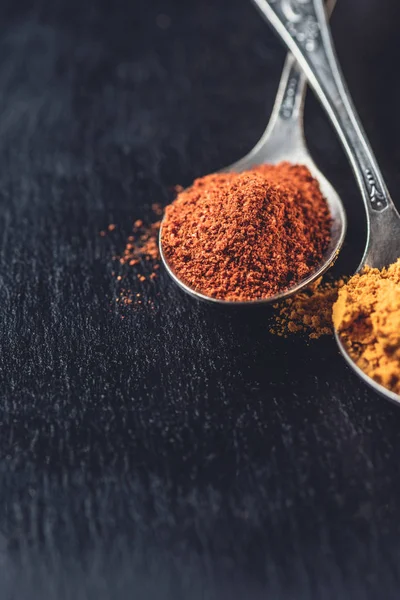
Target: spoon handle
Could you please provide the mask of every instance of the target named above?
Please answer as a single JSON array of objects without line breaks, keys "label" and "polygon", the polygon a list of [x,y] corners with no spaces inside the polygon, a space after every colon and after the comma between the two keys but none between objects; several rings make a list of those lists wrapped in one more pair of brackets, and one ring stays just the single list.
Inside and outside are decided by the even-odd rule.
[{"label": "spoon handle", "polygon": [[282,73],[277,94],[268,124],[260,139],[248,154],[231,166],[228,170],[236,171],[250,168],[255,164],[282,160],[282,156],[287,156],[287,148],[289,141],[292,154],[296,151],[301,155],[305,152],[304,124],[303,120],[305,95],[308,81],[292,55],[288,52]]},{"label": "spoon handle", "polygon": [[400,219],[352,102],[336,57],[322,0],[253,0],[264,16],[277,32],[299,63],[336,129],[346,151],[357,179],[365,205],[367,215],[368,235],[365,253],[361,264],[369,263],[373,266],[383,266],[387,259],[394,260],[397,256],[390,256],[390,248],[382,253],[382,240],[391,235],[388,225],[394,234],[400,233]]},{"label": "spoon handle", "polygon": [[[280,160],[287,154],[287,147],[290,140],[290,149],[292,156],[297,151],[299,155],[307,153],[304,135],[304,104],[307,87],[307,79],[293,55],[289,52],[286,58],[280,80],[277,94],[267,127],[257,143],[247,155],[229,167],[228,170],[243,170],[257,163],[268,162],[275,159]],[[331,15],[336,4],[336,0],[326,0],[325,5],[328,18]]]}]

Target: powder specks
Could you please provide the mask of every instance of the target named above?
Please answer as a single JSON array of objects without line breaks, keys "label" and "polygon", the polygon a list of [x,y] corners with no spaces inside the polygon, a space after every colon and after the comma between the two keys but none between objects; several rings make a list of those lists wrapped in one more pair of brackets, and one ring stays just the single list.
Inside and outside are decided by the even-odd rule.
[{"label": "powder specks", "polygon": [[332,307],[338,296],[338,291],[344,284],[344,280],[340,279],[339,281],[322,283],[321,278],[309,287],[303,291],[274,306],[277,312],[274,318],[274,325],[271,327],[270,332],[277,335],[285,337],[293,333],[304,333],[311,339],[317,339],[324,335],[330,335],[333,333],[332,312]]},{"label": "powder specks", "polygon": [[119,257],[120,264],[128,264],[132,266],[139,264],[141,260],[152,261],[159,261],[158,237],[161,220],[146,226],[144,225],[142,220],[136,220],[133,227],[133,235],[129,235],[125,248],[121,257]]},{"label": "powder specks", "polygon": [[[133,223],[133,228],[126,241],[122,254],[112,257],[120,266],[118,271],[112,271],[112,275],[117,280],[118,292],[116,299],[117,304],[126,306],[130,305],[137,306],[144,304],[154,309],[154,303],[151,298],[144,300],[137,290],[137,285],[141,286],[147,283],[150,290],[157,275],[159,265],[158,236],[161,220],[146,225],[140,218]],[[153,211],[156,217],[160,216],[161,205],[155,204]],[[112,224],[107,227],[108,232],[112,232],[116,229],[116,225]],[[105,237],[106,231],[101,231],[100,236]]]}]

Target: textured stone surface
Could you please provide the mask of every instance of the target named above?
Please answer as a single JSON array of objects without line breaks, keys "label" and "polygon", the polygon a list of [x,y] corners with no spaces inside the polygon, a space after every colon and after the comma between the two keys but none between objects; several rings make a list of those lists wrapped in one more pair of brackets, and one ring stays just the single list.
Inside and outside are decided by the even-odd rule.
[{"label": "textured stone surface", "polygon": [[[364,387],[342,361],[331,338],[306,345],[301,339],[280,340],[268,334],[269,311],[225,311],[197,304],[177,291],[163,273],[154,284],[143,287],[145,298],[156,300],[156,309],[116,309],[112,254],[121,250],[134,218],[148,218],[152,202],[168,203],[174,183],[188,184],[194,177],[217,169],[243,155],[260,137],[272,104],[285,53],[249,2],[205,1],[193,3],[55,0],[3,1],[0,8],[0,414],[0,597],[6,599],[221,599],[397,598],[400,575],[399,494],[400,411]],[[399,187],[399,117],[397,1],[370,2],[360,22],[361,2],[339,3],[332,22],[345,73],[394,195]],[[364,232],[362,203],[345,159],[323,114],[310,94],[307,110],[307,131],[314,154],[343,197],[350,216],[348,242],[335,270],[350,273],[361,257]],[[111,222],[118,225],[113,235],[102,239],[98,232]],[[128,284],[138,285],[132,271]]]}]

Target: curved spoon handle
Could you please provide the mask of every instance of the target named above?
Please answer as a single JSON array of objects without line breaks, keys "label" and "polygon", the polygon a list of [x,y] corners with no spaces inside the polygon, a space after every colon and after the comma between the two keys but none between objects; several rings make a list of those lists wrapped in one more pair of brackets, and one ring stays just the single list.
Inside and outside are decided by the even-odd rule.
[{"label": "curved spoon handle", "polygon": [[298,138],[299,142],[303,144],[304,136],[303,120],[304,108],[304,103],[307,85],[307,80],[292,54],[289,52],[286,58],[277,93],[271,115],[266,131],[260,141],[267,137],[271,136],[276,129],[281,133],[282,128],[286,129],[290,128],[295,133],[294,138]]},{"label": "curved spoon handle", "polygon": [[297,63],[292,54],[288,53],[282,73],[277,94],[269,122],[261,137],[251,151],[235,163],[224,169],[224,171],[240,171],[250,168],[256,164],[279,161],[288,156],[288,145],[290,142],[290,150],[293,155],[298,153],[301,157],[305,152],[304,126],[303,122],[304,102],[307,85],[307,79],[299,68]]},{"label": "curved spoon handle", "polygon": [[[297,127],[303,137],[303,122],[304,102],[307,85],[307,79],[294,56],[289,52],[287,56],[281,77],[277,94],[269,123],[265,135],[273,130],[277,122],[281,121],[278,126],[282,127],[282,121],[287,122],[292,122],[292,126]],[[336,0],[326,0],[325,4],[326,16],[330,17],[336,4]]]},{"label": "curved spoon handle", "polygon": [[[395,232],[399,231],[400,218],[393,203],[374,155],[353,105],[336,57],[322,0],[253,0],[264,16],[277,32],[299,63],[329,116],[338,133],[349,158],[360,188],[367,213],[368,235],[366,250],[362,262],[374,265],[387,259],[382,257],[382,239],[388,235],[388,223],[399,220],[395,227]],[[395,260],[396,256],[390,256],[390,247],[385,254],[391,260]]]},{"label": "curved spoon handle", "polygon": [[[268,125],[258,142],[248,154],[229,168],[233,170],[244,169],[258,162],[270,162],[274,153],[279,157],[285,156],[287,152],[287,146],[290,140],[291,153],[294,154],[295,149],[305,152],[304,125],[304,103],[307,87],[307,79],[293,55],[289,52],[286,58],[279,84],[278,90]],[[325,4],[327,16],[330,17],[336,4],[336,0],[326,0]]]}]

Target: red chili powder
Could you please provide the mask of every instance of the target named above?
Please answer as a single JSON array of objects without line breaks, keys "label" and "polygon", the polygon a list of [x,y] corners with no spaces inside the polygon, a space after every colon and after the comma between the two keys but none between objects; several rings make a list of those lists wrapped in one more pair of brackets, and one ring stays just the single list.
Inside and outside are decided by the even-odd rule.
[{"label": "red chili powder", "polygon": [[159,259],[158,238],[158,234],[161,221],[158,221],[149,225],[144,225],[142,220],[136,220],[133,227],[132,235],[129,236],[123,253],[120,257],[116,257],[122,265],[127,264],[131,266],[138,265],[142,260],[151,261],[155,261]]},{"label": "red chili powder", "polygon": [[[141,287],[147,281],[153,281],[157,276],[159,265],[158,235],[161,222],[159,218],[162,215],[163,209],[160,204],[152,204],[152,211],[158,221],[151,223],[144,223],[141,219],[137,219],[133,224],[132,230],[126,241],[122,255],[113,256],[113,259],[119,263],[119,273],[112,271],[112,276],[115,277],[118,283],[118,295],[115,301],[120,305],[132,305],[136,306],[145,304],[150,305],[150,308],[154,308],[154,302],[152,298],[143,299],[141,295],[133,285],[135,279]],[[116,224],[112,224],[107,227],[107,230],[100,231],[100,236],[105,237],[108,232],[113,232],[116,228]],[[134,280],[129,272],[133,268]],[[149,283],[150,288],[153,286]]]},{"label": "red chili powder", "polygon": [[231,301],[254,300],[272,296],[289,288],[310,274],[320,262],[330,240],[331,215],[318,183],[305,166],[283,162],[277,165],[261,165],[241,173],[217,173],[197,179],[190,188],[180,192],[174,202],[166,208],[162,231],[164,252],[168,262],[179,278],[192,288],[208,296]]}]

